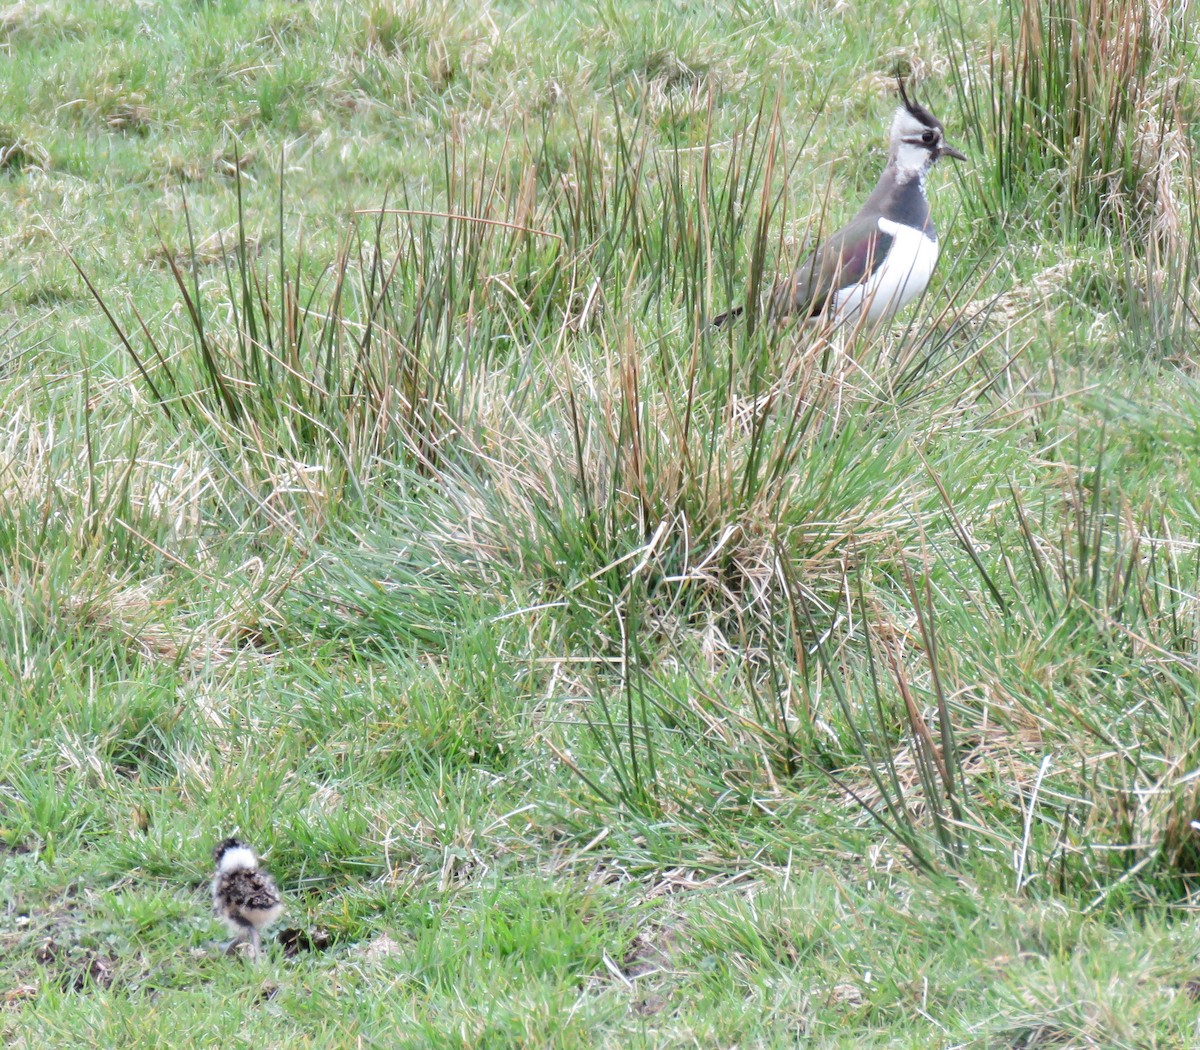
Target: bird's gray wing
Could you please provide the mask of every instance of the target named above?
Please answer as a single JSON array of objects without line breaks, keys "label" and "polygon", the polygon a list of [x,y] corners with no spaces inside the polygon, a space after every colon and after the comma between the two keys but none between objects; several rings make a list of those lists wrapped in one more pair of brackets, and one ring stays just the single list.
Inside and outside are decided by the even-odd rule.
[{"label": "bird's gray wing", "polygon": [[818,315],[825,309],[831,294],[867,280],[878,269],[891,246],[894,237],[878,229],[878,217],[860,215],[820,245],[790,277],[778,285],[772,295],[771,312],[774,318],[797,312],[806,317]]}]

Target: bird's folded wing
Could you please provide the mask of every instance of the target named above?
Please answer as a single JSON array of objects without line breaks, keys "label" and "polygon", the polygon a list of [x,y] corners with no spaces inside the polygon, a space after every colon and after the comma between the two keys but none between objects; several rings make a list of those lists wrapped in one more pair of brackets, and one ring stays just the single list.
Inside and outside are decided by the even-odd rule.
[{"label": "bird's folded wing", "polygon": [[869,279],[880,266],[892,243],[893,236],[878,229],[877,217],[863,216],[857,218],[822,244],[791,276],[776,287],[772,296],[771,311],[777,317],[792,313],[814,316],[824,311],[831,295]]}]

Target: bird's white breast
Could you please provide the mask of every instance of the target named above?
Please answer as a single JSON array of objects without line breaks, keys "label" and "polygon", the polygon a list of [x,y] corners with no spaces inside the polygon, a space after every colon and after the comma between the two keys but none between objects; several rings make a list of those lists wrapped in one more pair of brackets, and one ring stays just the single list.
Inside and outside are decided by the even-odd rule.
[{"label": "bird's white breast", "polygon": [[877,220],[880,231],[894,238],[882,264],[866,281],[838,292],[835,298],[835,311],[840,323],[857,318],[864,310],[867,323],[889,318],[897,311],[922,293],[928,285],[939,254],[939,244],[922,231],[881,217]]}]

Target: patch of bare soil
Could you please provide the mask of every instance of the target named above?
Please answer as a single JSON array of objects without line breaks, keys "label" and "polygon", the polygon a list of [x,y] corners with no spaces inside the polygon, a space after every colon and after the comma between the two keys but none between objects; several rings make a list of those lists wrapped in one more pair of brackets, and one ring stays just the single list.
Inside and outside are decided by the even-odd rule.
[{"label": "patch of bare soil", "polygon": [[384,932],[365,944],[357,946],[352,953],[369,963],[375,963],[382,959],[402,953],[403,949],[402,945]]},{"label": "patch of bare soil", "polygon": [[328,950],[332,943],[332,937],[327,930],[316,928],[305,930],[297,928],[287,928],[280,931],[277,935],[277,942],[282,946],[285,957],[292,958],[303,952],[322,952]]},{"label": "patch of bare soil", "polygon": [[81,992],[94,989],[106,990],[113,986],[117,969],[117,960],[113,957],[76,944],[63,944],[48,935],[34,952],[34,961],[58,973],[58,981],[65,992]]},{"label": "patch of bare soil", "polygon": [[670,1004],[661,987],[640,987],[641,982],[658,974],[671,972],[674,968],[673,961],[680,954],[682,937],[681,930],[662,926],[652,926],[638,933],[633,940],[622,961],[621,972],[635,990],[634,1009],[639,1016],[650,1016],[662,1013]]},{"label": "patch of bare soil", "polygon": [[118,959],[112,954],[80,942],[83,930],[81,901],[78,888],[72,885],[57,899],[32,908],[17,896],[4,902],[6,924],[0,935],[0,953],[11,959],[26,960],[9,977],[17,983],[15,987],[0,992],[6,1007],[17,1009],[22,1002],[39,994],[42,977],[39,967],[46,971],[45,977],[70,993],[109,989],[117,983],[120,968]]}]

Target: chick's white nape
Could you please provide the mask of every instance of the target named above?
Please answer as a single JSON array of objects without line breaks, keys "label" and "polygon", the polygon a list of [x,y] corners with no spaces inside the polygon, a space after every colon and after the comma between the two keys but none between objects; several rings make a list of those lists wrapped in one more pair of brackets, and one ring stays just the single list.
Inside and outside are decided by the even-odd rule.
[{"label": "chick's white nape", "polygon": [[257,857],[252,848],[232,840],[235,844],[227,847],[222,851],[217,859],[217,872],[226,873],[242,868],[253,870],[258,866]]},{"label": "chick's white nape", "polygon": [[218,844],[213,852],[216,869],[212,885],[214,913],[225,922],[235,936],[225,950],[231,952],[243,943],[250,943],[251,957],[257,961],[261,952],[261,931],[277,919],[283,910],[282,898],[271,875],[259,866],[258,858],[252,848],[240,840],[229,838]]}]

